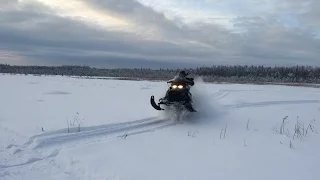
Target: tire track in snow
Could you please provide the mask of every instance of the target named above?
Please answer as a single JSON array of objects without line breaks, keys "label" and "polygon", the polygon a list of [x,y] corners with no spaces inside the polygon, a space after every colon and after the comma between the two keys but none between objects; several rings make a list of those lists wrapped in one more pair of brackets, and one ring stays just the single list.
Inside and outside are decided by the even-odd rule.
[{"label": "tire track in snow", "polygon": [[31,137],[29,141],[20,147],[16,145],[10,147],[15,147],[19,150],[16,156],[16,153],[11,154],[11,158],[8,157],[9,153],[4,154],[4,157],[8,163],[18,159],[19,163],[9,164],[0,164],[0,169],[8,168],[32,164],[32,163],[56,157],[61,149],[70,148],[75,147],[80,145],[83,146],[96,143],[103,142],[108,140],[126,137],[139,134],[151,132],[165,128],[169,127],[178,123],[170,120],[153,117],[149,118],[128,122],[97,126],[84,128],[84,131],[77,132],[73,133],[67,133],[63,130],[56,131],[38,135]]}]

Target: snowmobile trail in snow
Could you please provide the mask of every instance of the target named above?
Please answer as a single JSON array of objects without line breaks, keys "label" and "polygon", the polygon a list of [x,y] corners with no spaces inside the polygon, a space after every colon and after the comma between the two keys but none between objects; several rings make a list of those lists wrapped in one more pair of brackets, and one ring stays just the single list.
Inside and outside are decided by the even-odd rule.
[{"label": "snowmobile trail in snow", "polygon": [[249,103],[245,103],[230,105],[226,105],[225,107],[229,109],[247,108],[262,107],[268,106],[285,105],[292,105],[309,104],[319,104],[320,102],[319,100],[290,100],[286,101],[271,101],[259,102]]},{"label": "snowmobile trail in snow", "polygon": [[214,96],[215,100],[220,100],[226,97],[231,93],[229,92],[221,91],[222,93],[217,96]]},{"label": "snowmobile trail in snow", "polygon": [[[84,127],[80,127],[80,131],[81,132],[77,132],[79,129],[78,127],[68,128],[70,129],[66,128],[58,130],[45,133],[33,136],[24,144],[25,146],[33,143],[35,139],[43,138],[52,136],[67,135],[73,134],[75,133],[90,134],[90,132],[94,132],[96,133],[102,131],[116,129],[123,127],[128,127],[133,125],[140,124],[148,122],[150,122],[157,119],[157,117],[148,117],[150,118],[146,118],[138,120],[126,122],[109,124],[96,126]],[[68,132],[69,130],[69,134]]]},{"label": "snowmobile trail in snow", "polygon": [[177,122],[161,118],[153,117],[143,119],[134,121],[106,125],[87,127],[83,127],[80,132],[76,132],[68,133],[67,129],[63,129],[51,132],[40,134],[29,138],[29,141],[22,145],[12,145],[12,144],[7,147],[6,151],[0,152],[0,161],[2,162],[0,165],[0,169],[21,166],[31,164],[35,162],[47,159],[56,157],[61,149],[70,148],[78,146],[84,146],[91,144],[103,142],[119,138],[127,138],[128,136],[151,132],[165,128],[169,127],[176,124]]}]

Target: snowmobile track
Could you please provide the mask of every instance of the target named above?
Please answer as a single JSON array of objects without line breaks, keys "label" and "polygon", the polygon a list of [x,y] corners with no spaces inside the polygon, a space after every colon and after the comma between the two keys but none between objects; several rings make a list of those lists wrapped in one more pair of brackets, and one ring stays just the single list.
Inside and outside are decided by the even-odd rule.
[{"label": "snowmobile track", "polygon": [[215,100],[220,100],[228,96],[231,92],[226,90],[219,90],[219,91],[212,94],[212,96],[213,96]]},{"label": "snowmobile track", "polygon": [[[78,132],[69,133],[64,129],[37,135],[30,138],[28,142],[20,146],[18,145],[9,145],[6,151],[0,153],[0,162],[8,162],[4,164],[0,164],[0,169],[8,168],[32,164],[32,163],[54,157],[58,156],[60,150],[79,146],[85,146],[89,144],[99,143],[110,140],[120,138],[127,138],[128,136],[141,134],[151,132],[172,126],[178,123],[176,122],[164,119],[153,117],[143,119],[134,121],[106,125],[87,127],[83,127],[82,131]],[[10,149],[14,147],[16,149],[12,152]],[[6,164],[10,162],[10,164]]]},{"label": "snowmobile track", "polygon": [[61,145],[66,143],[70,145],[71,142],[76,141],[90,140],[91,143],[93,141],[89,139],[91,139],[103,136],[110,136],[113,134],[124,134],[128,132],[134,131],[142,129],[145,130],[145,129],[149,130],[155,127],[159,124],[160,126],[164,124],[164,120],[160,119],[155,119],[157,120],[141,122],[132,124],[128,124],[112,127],[102,128],[98,128],[98,129],[74,133],[62,134],[63,135],[48,136],[44,138],[43,137],[39,138],[39,136],[36,141],[37,142],[33,142],[34,145],[33,149],[43,148],[47,148],[54,145],[59,144]]},{"label": "snowmobile track", "polygon": [[292,100],[290,101],[270,101],[260,102],[248,103],[244,103],[231,105],[227,105],[225,106],[229,109],[247,108],[263,107],[268,106],[285,105],[294,105],[305,104],[309,104],[316,103],[316,104],[320,103],[320,101],[318,100]]},{"label": "snowmobile track", "polygon": [[50,138],[50,136],[69,135],[74,135],[75,133],[79,134],[80,133],[84,134],[85,133],[90,134],[90,132],[96,132],[109,130],[116,129],[122,127],[126,127],[138,124],[149,122],[157,119],[157,117],[148,117],[150,118],[145,118],[143,119],[126,122],[109,124],[96,126],[84,127],[80,127],[80,132],[77,132],[79,127],[69,128],[69,134],[68,132],[68,128],[66,128],[54,131],[48,132],[41,134],[36,135],[29,138],[28,142],[27,142],[23,145],[26,145],[24,146],[32,144],[35,140],[36,139],[48,137]]}]

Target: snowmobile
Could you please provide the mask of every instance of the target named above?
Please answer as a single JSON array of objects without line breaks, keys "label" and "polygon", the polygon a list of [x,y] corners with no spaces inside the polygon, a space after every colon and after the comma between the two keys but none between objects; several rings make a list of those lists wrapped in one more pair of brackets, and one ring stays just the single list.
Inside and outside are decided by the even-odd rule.
[{"label": "snowmobile", "polygon": [[178,113],[177,111],[181,112],[185,110],[189,112],[198,112],[193,108],[192,101],[192,95],[190,92],[190,86],[182,79],[178,77],[177,77],[172,80],[168,81],[167,83],[169,86],[165,97],[164,98],[160,98],[158,103],[156,104],[154,97],[155,96],[151,96],[150,101],[151,104],[153,108],[160,111],[166,109],[164,109],[160,106],[163,105],[170,108],[170,109],[174,109],[175,112]]}]

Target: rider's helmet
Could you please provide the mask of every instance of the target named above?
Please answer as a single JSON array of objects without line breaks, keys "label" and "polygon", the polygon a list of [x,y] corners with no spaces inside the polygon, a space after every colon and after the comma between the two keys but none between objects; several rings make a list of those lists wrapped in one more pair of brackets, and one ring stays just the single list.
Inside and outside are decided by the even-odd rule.
[{"label": "rider's helmet", "polygon": [[179,76],[181,78],[185,78],[188,74],[184,71],[180,71]]}]

